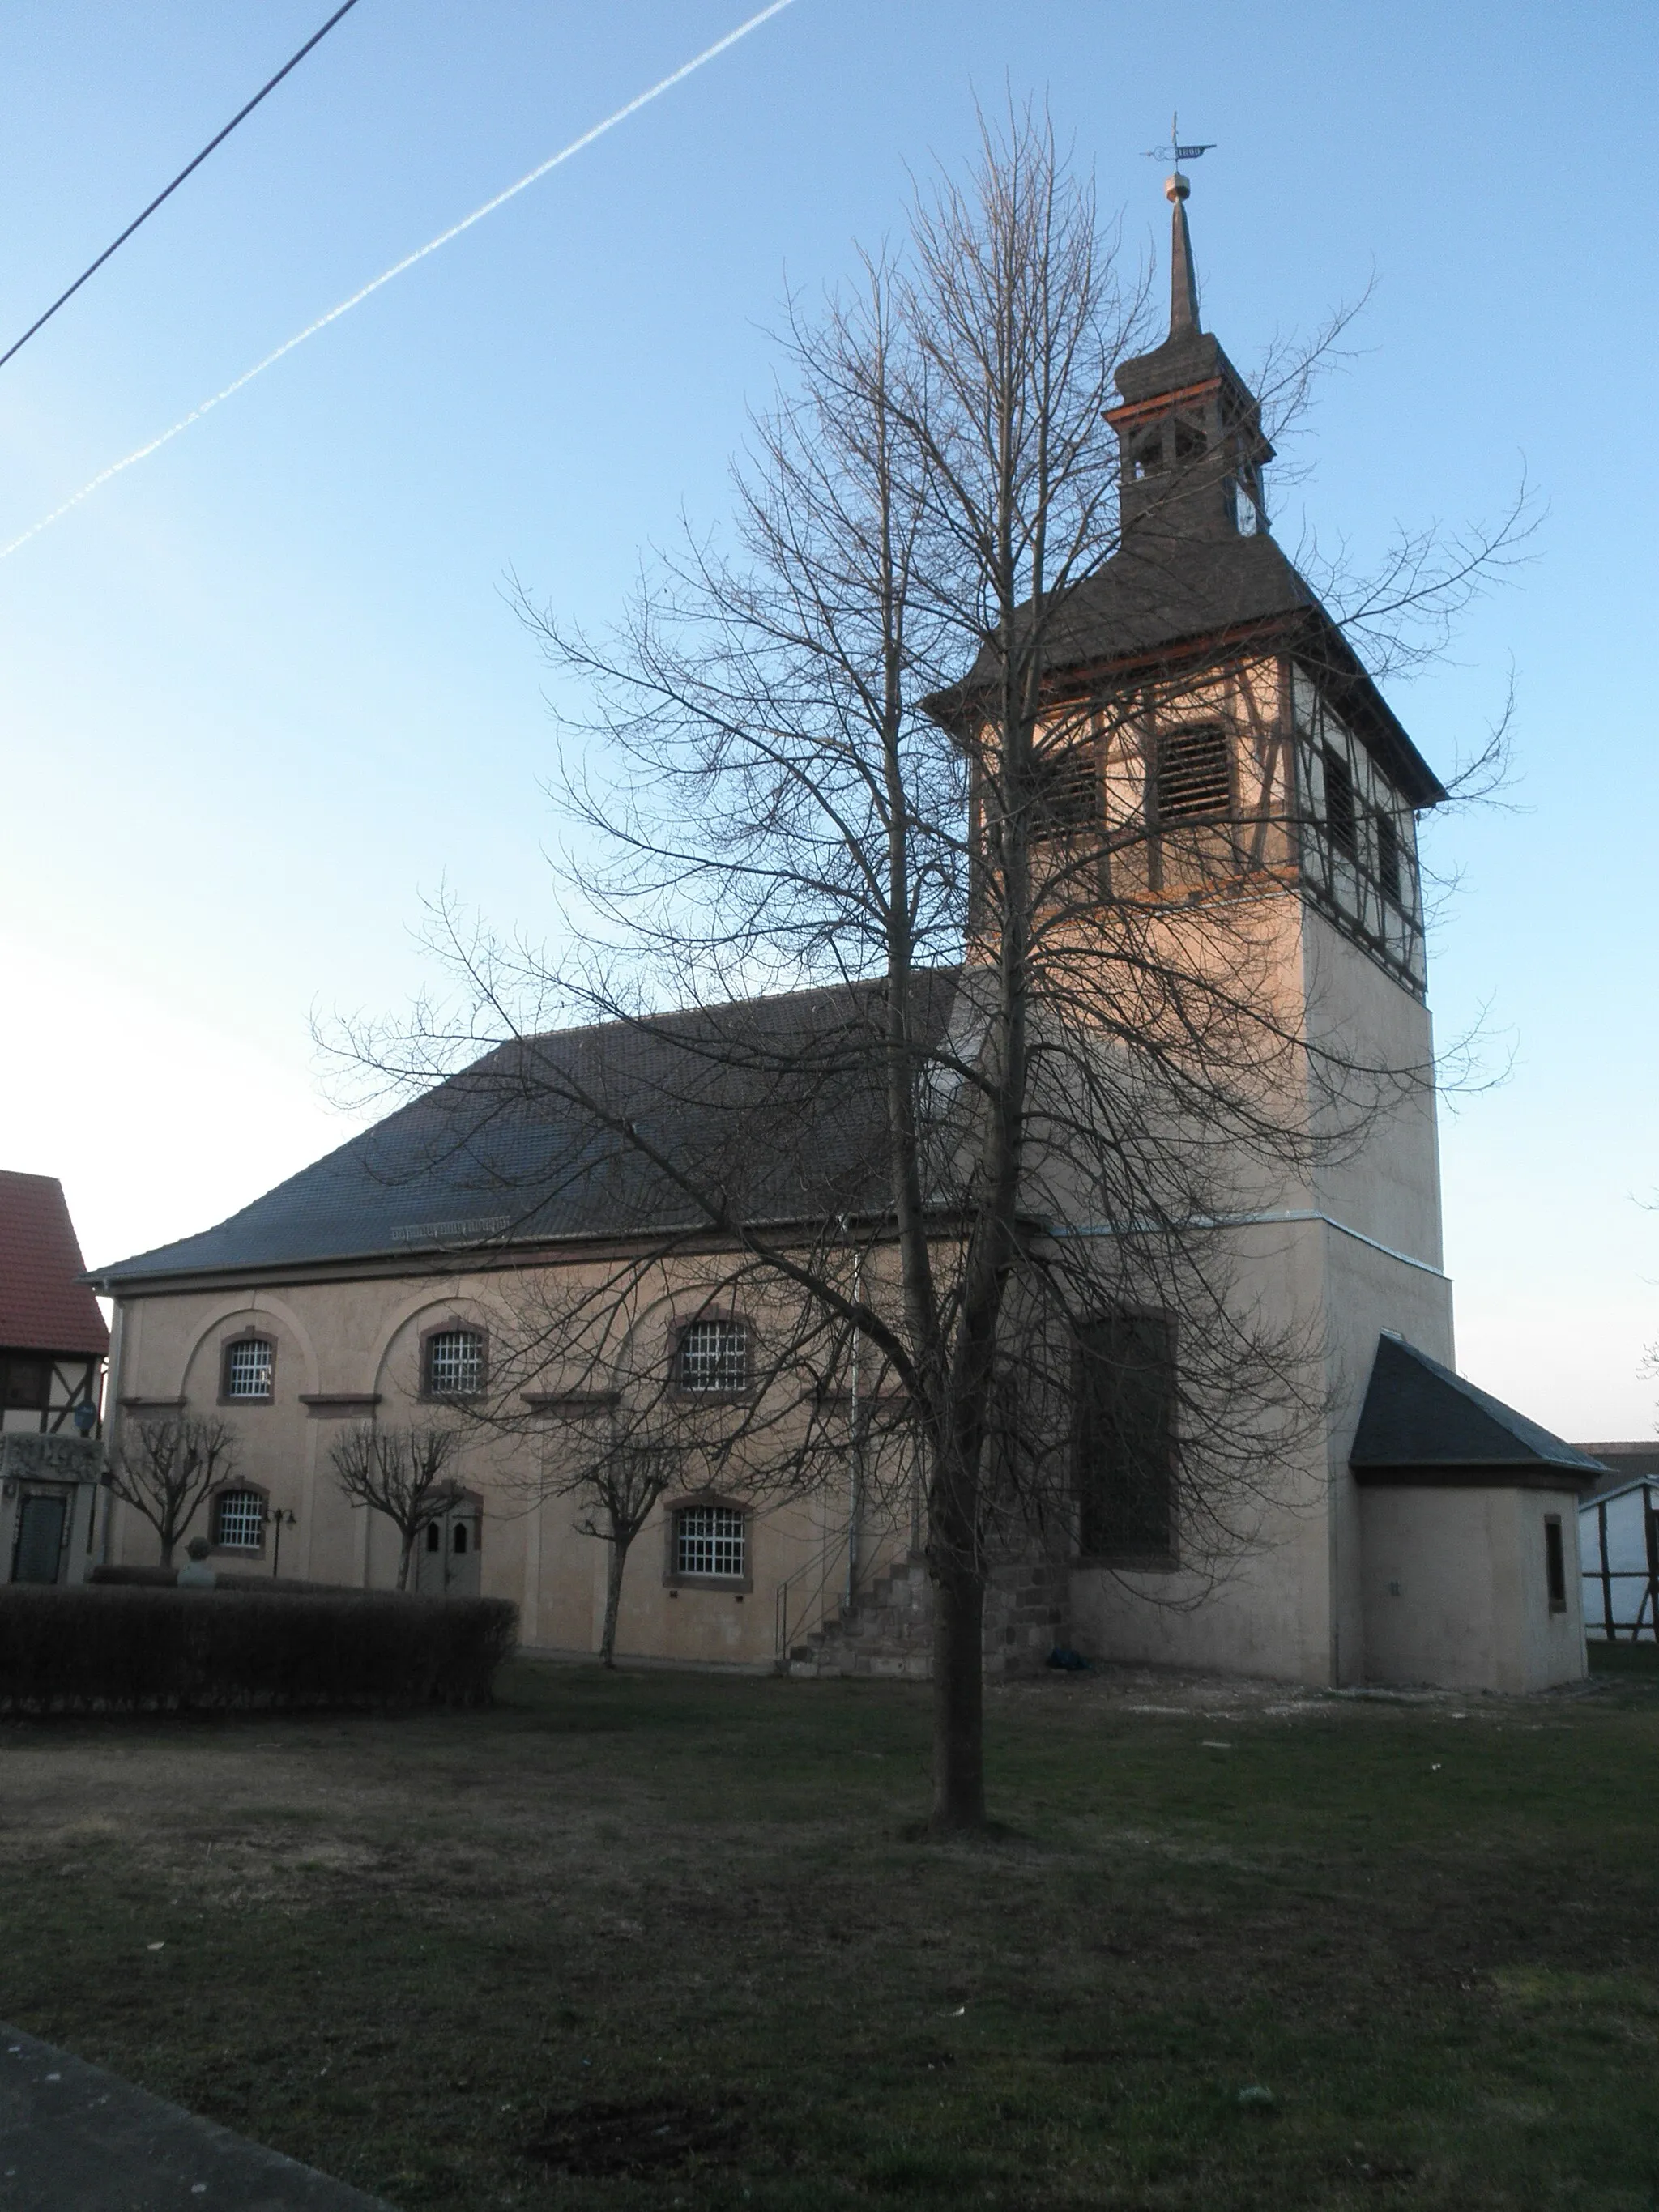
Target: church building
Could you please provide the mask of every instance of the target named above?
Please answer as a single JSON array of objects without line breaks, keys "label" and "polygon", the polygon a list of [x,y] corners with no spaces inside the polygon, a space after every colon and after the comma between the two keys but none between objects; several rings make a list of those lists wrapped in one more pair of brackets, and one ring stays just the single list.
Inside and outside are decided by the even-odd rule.
[{"label": "church building", "polygon": [[[1577,1679],[1585,1670],[1577,1503],[1597,1465],[1456,1375],[1431,1083],[1380,1115],[1362,1146],[1325,1158],[1224,1224],[1255,1303],[1306,1328],[1322,1412],[1255,1539],[1219,1577],[1196,1573],[1175,1481],[1127,1528],[1090,1473],[1085,1419],[1071,1525],[993,1580],[987,1668],[1030,1668],[1062,1644],[1093,1657],[1214,1668],[1325,1686],[1418,1683],[1518,1692]],[[1237,855],[1273,918],[1276,997],[1292,1019],[1375,1066],[1432,1068],[1416,823],[1447,795],[1348,642],[1272,535],[1259,403],[1201,319],[1182,174],[1171,176],[1171,305],[1168,337],[1119,370],[1120,550],[1072,594],[1043,672],[1056,723],[1091,733],[1055,782],[1055,805],[1144,825],[1121,860],[1161,896],[1206,880],[1206,853]],[[398,1572],[397,1534],[331,1479],[331,1447],[352,1426],[404,1425],[483,1395],[526,1279],[580,1269],[675,1228],[675,1194],[641,1165],[603,1156],[588,1129],[523,1118],[495,1134],[499,1157],[441,1138],[465,1076],[421,1098],[214,1228],[100,1270],[92,1279],[115,1304],[110,1430],[211,1413],[237,1437],[235,1473],[205,1507],[204,1532],[228,1564],[310,1579],[386,1587]],[[893,1509],[861,1519],[856,1481],[771,1504],[692,1486],[665,1487],[631,1552],[616,1639],[618,1656],[833,1672],[925,1673],[928,1588],[919,1522]],[[592,1652],[605,1612],[607,1550],[550,1480],[572,1423],[603,1417],[606,1393],[526,1377],[512,1428],[475,1433],[416,1546],[417,1586],[513,1598],[527,1650]],[[843,1018],[866,985],[659,1020],[646,1036],[616,1024],[533,1041],[605,1094],[617,1125],[655,1118],[662,1146],[700,1142],[683,1066],[723,1023],[775,1040]],[[880,1211],[878,1101],[825,1084],[797,1106],[787,1144],[769,1143],[759,1105],[741,1169],[744,1205],[768,1222]],[[632,1339],[690,1408],[744,1397],[764,1314],[701,1297],[690,1279]],[[149,1563],[155,1539],[131,1512],[112,1505],[102,1542],[112,1562]],[[928,1018],[947,1031],[970,991],[969,965],[932,976]],[[975,714],[973,671],[933,708],[949,728]],[[1055,1236],[1115,1235],[1080,1200]],[[530,1162],[545,1186],[533,1207],[522,1200]]]}]

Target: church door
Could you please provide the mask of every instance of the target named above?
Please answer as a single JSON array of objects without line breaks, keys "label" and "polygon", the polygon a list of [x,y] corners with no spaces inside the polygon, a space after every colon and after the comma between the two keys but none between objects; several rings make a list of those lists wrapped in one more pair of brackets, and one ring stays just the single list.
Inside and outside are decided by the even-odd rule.
[{"label": "church door", "polygon": [[470,1596],[479,1595],[479,1562],[480,1500],[459,1492],[447,1500],[440,1514],[427,1523],[417,1543],[416,1586],[419,1592],[428,1595]]}]

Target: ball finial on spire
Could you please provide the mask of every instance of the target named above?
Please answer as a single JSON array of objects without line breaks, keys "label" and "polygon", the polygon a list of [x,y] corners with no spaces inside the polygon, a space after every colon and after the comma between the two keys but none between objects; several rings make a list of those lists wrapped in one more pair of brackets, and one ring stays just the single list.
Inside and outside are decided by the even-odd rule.
[{"label": "ball finial on spire", "polygon": [[1177,168],[1167,179],[1164,188],[1165,196],[1172,204],[1186,201],[1189,198],[1191,190],[1190,180]]}]

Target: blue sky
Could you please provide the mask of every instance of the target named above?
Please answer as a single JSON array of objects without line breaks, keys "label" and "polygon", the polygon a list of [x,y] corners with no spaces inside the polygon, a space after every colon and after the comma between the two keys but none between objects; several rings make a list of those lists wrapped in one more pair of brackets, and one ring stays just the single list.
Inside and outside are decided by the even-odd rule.
[{"label": "blue sky", "polygon": [[[1443,1037],[1484,1018],[1509,1079],[1442,1116],[1448,1249],[1464,1371],[1576,1438],[1648,1434],[1658,1387],[1637,1373],[1659,1321],[1654,915],[1659,781],[1650,672],[1659,471],[1644,416],[1654,352],[1656,10],[1639,4],[1188,4],[1176,11],[1028,0],[799,0],[776,20],[300,351],[0,565],[0,715],[6,798],[0,933],[11,986],[0,1164],[62,1176],[90,1258],[107,1259],[204,1226],[342,1139],[309,1041],[313,1009],[396,1010],[420,984],[419,901],[439,886],[533,933],[549,916],[543,671],[501,597],[509,569],[570,617],[602,622],[680,510],[717,520],[747,400],[766,394],[781,292],[836,281],[862,241],[899,229],[910,172],[966,157],[975,95],[1046,94],[1135,253],[1163,247],[1162,168],[1141,158],[1180,106],[1183,133],[1212,140],[1190,206],[1207,322],[1246,370],[1278,331],[1305,330],[1376,276],[1355,361],[1325,387],[1274,526],[1293,547],[1302,515],[1371,550],[1395,519],[1458,520],[1498,509],[1524,468],[1550,508],[1530,568],[1476,611],[1449,663],[1392,696],[1437,764],[1472,743],[1516,672],[1517,809],[1448,823],[1433,848],[1462,883],[1436,946],[1431,991]],[[743,2],[362,0],[351,15],[0,378],[0,544],[296,330],[743,18]],[[125,7],[109,0],[13,0],[0,16],[0,320],[7,343],[329,12],[321,0]]]}]

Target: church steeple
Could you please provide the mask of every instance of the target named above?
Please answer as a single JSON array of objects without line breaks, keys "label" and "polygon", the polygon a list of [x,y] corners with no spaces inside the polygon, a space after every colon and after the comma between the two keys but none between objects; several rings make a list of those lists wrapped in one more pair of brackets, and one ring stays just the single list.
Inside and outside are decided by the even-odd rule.
[{"label": "church steeple", "polygon": [[1190,181],[1176,168],[1165,182],[1164,191],[1172,206],[1170,274],[1171,296],[1170,333],[1171,339],[1184,332],[1199,332],[1200,326],[1196,276],[1185,205],[1191,191]]},{"label": "church steeple", "polygon": [[1107,416],[1121,440],[1121,512],[1126,546],[1169,539],[1254,534],[1267,528],[1261,471],[1273,453],[1261,430],[1259,403],[1213,337],[1201,328],[1196,270],[1187,212],[1191,184],[1177,166],[1164,188],[1171,206],[1170,312],[1168,337],[1151,352],[1121,364],[1115,379],[1124,402]]}]

